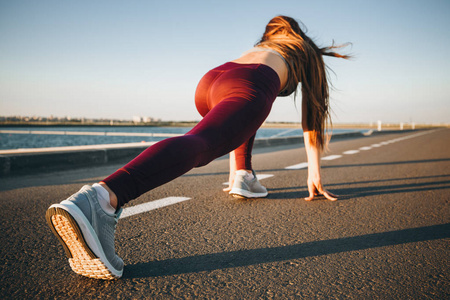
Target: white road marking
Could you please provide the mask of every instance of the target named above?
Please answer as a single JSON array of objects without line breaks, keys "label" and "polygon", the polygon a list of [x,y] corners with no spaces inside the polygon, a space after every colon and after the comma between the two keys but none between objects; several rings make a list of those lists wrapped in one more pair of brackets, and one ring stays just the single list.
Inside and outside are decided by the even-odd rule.
[{"label": "white road marking", "polygon": [[349,150],[342,153],[345,154],[350,155],[355,154],[361,152],[358,150]]},{"label": "white road marking", "polygon": [[331,156],[327,156],[320,159],[325,160],[332,160],[337,159],[343,156],[341,155],[329,155]]},{"label": "white road marking", "polygon": [[149,202],[133,206],[123,209],[120,219],[128,217],[134,215],[142,213],[160,208],[171,205],[188,200],[192,199],[191,198],[185,197],[168,197],[166,198],[165,198]]},{"label": "white road marking", "polygon": [[[275,176],[271,174],[257,174],[256,176],[258,180],[261,180]],[[224,182],[223,185],[229,185],[229,182]]]},{"label": "white road marking", "polygon": [[290,170],[299,169],[303,169],[308,167],[308,163],[306,162],[302,162],[302,163],[286,167],[284,168],[287,169],[292,169]]},{"label": "white road marking", "polygon": [[257,174],[256,176],[258,180],[261,180],[275,176],[271,174]]},{"label": "white road marking", "polygon": [[371,147],[366,146],[364,147],[358,148],[361,150],[366,151],[372,149]]},{"label": "white road marking", "polygon": [[[409,135],[399,138],[391,140],[381,142],[377,144],[373,144],[370,146],[365,146],[358,149],[360,150],[349,150],[342,153],[348,155],[359,153],[360,151],[361,150],[366,151],[375,148],[390,144],[399,141],[407,139],[426,134],[436,131],[434,130],[430,131],[421,132]],[[287,169],[303,169],[308,167],[308,163],[307,162],[303,162],[298,164],[286,167],[284,168]],[[342,157],[342,155],[329,155],[331,156],[323,157],[322,160],[333,160]]]}]

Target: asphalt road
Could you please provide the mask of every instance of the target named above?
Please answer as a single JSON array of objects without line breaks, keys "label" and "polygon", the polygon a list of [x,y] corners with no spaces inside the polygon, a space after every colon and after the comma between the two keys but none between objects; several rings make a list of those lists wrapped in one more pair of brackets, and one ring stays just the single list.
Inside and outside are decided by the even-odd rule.
[{"label": "asphalt road", "polygon": [[340,196],[339,201],[331,202],[322,198],[309,202],[302,200],[306,195],[306,169],[284,169],[307,161],[303,147],[272,148],[254,155],[254,167],[259,175],[274,175],[260,181],[270,190],[267,198],[248,201],[234,199],[221,191],[227,178],[227,160],[221,159],[187,174],[132,201],[127,207],[173,196],[191,198],[186,201],[121,219],[116,233],[116,249],[126,264],[123,278],[115,281],[102,281],[85,278],[72,272],[62,248],[45,223],[45,212],[49,205],[63,200],[84,185],[96,182],[113,172],[119,165],[52,173],[0,178],[0,222],[1,226],[0,265],[0,299],[109,299],[405,299],[449,299],[450,175],[450,129],[386,134],[332,142],[323,164],[322,175],[325,186]]}]

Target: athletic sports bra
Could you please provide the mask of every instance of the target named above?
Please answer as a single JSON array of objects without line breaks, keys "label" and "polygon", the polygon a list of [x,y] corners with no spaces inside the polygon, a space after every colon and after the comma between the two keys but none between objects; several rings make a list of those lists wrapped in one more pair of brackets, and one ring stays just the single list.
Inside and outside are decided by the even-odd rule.
[{"label": "athletic sports bra", "polygon": [[[289,65],[284,57],[278,52],[270,48],[260,47],[257,46],[243,53],[242,56],[254,52],[269,52],[277,55],[283,60],[286,65],[287,69],[290,70]],[[278,96],[287,96],[291,94],[296,90],[297,86],[297,85],[289,90],[288,89],[289,85],[287,82],[285,86],[279,93]]]}]

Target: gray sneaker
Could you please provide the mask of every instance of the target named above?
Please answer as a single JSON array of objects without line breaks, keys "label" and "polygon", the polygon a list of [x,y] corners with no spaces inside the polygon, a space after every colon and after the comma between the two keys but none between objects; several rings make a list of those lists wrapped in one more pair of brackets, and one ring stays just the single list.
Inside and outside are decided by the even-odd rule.
[{"label": "gray sneaker", "polygon": [[238,170],[235,177],[233,186],[229,194],[237,198],[257,198],[266,197],[268,194],[267,189],[259,183],[259,182],[254,171],[252,171],[254,178],[251,180],[247,180],[244,176],[248,173],[243,170]]},{"label": "gray sneaker", "polygon": [[115,252],[114,239],[116,225],[122,210],[121,208],[117,214],[112,215],[108,214],[103,210],[98,202],[96,191],[91,187],[86,185],[80,191],[58,204],[51,205],[46,213],[46,220],[52,231],[58,238],[64,248],[70,264],[73,271],[81,275],[98,279],[105,279],[109,280],[122,277],[124,262]]}]

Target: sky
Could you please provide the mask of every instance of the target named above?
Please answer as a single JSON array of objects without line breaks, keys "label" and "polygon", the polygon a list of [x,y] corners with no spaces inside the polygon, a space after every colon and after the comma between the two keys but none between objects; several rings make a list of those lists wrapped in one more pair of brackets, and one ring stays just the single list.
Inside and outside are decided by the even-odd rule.
[{"label": "sky", "polygon": [[[333,70],[329,76],[334,88],[330,94],[333,123],[383,122],[388,123],[409,122],[433,124],[438,123],[450,123],[450,60],[447,53],[450,47],[450,0],[313,1],[289,0],[268,1],[264,0],[190,1],[169,0],[165,1],[64,1],[56,0],[26,1],[0,0],[0,116],[47,116],[128,119],[137,116],[179,121],[201,120],[194,104],[195,89],[202,76],[210,69],[237,58],[260,38],[268,21],[276,15],[288,15],[302,22],[307,29],[307,34],[320,46],[351,42],[352,46],[341,50],[354,56],[352,60],[325,58],[325,62]],[[267,120],[275,122],[300,122],[300,116],[292,97],[278,97]]]}]

